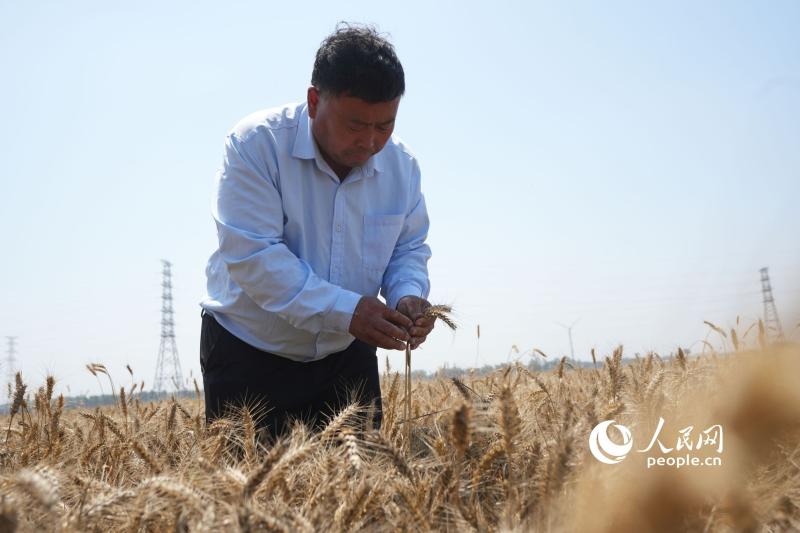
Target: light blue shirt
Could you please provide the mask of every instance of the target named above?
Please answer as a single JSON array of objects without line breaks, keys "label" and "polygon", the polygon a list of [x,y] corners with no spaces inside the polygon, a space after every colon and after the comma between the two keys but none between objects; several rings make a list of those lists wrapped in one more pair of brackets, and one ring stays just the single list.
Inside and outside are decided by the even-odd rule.
[{"label": "light blue shirt", "polygon": [[425,242],[429,226],[417,160],[394,134],[382,149],[341,181],[322,157],[312,135],[306,103],[256,112],[244,118],[230,131],[226,139],[223,166],[216,176],[212,210],[217,229],[219,246],[207,263],[207,295],[200,303],[224,328],[253,347],[299,361],[313,361],[346,348],[355,338],[347,332],[353,313],[360,296],[383,296],[390,309],[405,295],[428,297],[430,286],[426,264],[432,253]]}]

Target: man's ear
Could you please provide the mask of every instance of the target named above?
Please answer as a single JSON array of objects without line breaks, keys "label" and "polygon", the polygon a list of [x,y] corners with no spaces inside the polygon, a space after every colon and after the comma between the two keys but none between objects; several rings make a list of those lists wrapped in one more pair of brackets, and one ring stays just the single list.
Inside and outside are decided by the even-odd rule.
[{"label": "man's ear", "polygon": [[319,91],[313,85],[308,87],[307,94],[307,101],[308,111],[309,117],[313,119],[316,117],[317,109],[319,102],[320,98]]}]

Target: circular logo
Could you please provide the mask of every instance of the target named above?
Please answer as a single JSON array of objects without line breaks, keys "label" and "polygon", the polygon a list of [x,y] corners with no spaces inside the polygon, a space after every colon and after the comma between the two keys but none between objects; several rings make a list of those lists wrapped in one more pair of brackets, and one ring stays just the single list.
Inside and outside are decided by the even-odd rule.
[{"label": "circular logo", "polygon": [[630,451],[633,445],[631,431],[626,427],[619,424],[614,424],[614,427],[619,431],[622,436],[623,444],[617,444],[610,439],[607,432],[609,426],[613,424],[615,420],[608,420],[600,423],[595,426],[592,431],[589,438],[590,451],[596,459],[606,464],[616,464],[623,460]]}]

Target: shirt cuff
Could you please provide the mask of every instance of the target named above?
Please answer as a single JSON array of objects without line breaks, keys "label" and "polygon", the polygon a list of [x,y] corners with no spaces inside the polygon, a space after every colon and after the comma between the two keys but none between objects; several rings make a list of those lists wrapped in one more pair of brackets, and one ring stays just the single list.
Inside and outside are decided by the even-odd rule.
[{"label": "shirt cuff", "polygon": [[394,289],[387,299],[387,305],[390,309],[395,310],[399,300],[406,296],[413,296],[422,297],[422,289],[416,283],[410,282],[402,282],[394,288]]},{"label": "shirt cuff", "polygon": [[348,290],[342,289],[339,293],[333,307],[326,315],[323,321],[323,330],[344,333],[349,333],[349,328],[353,315],[355,309],[362,295]]}]

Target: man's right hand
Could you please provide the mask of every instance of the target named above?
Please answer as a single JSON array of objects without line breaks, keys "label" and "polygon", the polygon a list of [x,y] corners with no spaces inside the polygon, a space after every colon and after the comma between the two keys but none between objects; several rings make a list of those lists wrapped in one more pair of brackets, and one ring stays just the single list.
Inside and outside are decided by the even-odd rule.
[{"label": "man's right hand", "polygon": [[349,328],[349,333],[355,337],[371,345],[387,349],[404,350],[407,342],[410,338],[408,330],[414,325],[410,319],[398,311],[390,309],[377,298],[364,296],[359,301],[355,309]]}]

